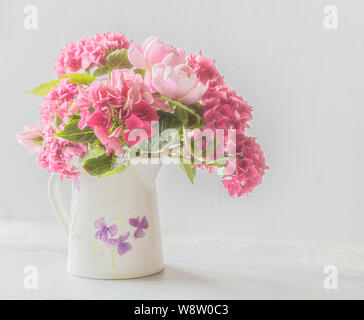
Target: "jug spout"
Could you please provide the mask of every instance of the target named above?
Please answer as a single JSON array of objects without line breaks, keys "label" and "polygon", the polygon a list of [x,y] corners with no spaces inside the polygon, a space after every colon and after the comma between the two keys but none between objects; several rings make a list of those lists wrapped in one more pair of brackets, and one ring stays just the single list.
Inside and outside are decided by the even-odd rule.
[{"label": "jug spout", "polygon": [[162,165],[161,163],[157,164],[153,164],[149,163],[147,164],[139,163],[137,164],[131,164],[131,166],[138,177],[139,180],[143,183],[145,187],[149,189],[153,188],[154,184],[159,172]]}]

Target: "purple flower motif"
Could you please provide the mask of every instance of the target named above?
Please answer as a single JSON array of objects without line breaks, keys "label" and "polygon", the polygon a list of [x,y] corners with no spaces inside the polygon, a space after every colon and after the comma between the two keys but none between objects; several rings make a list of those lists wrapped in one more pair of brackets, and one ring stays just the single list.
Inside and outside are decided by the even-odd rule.
[{"label": "purple flower motif", "polygon": [[117,234],[118,233],[118,229],[116,225],[115,224],[108,227],[107,228],[104,217],[100,217],[94,224],[95,228],[100,229],[96,232],[95,237],[96,239],[100,239],[105,242],[108,240],[108,234],[110,234],[110,236],[113,236]]},{"label": "purple flower motif", "polygon": [[149,227],[149,225],[147,221],[147,218],[144,216],[140,221],[139,217],[135,218],[130,218],[129,221],[130,225],[136,227],[136,231],[134,233],[134,237],[137,238],[143,238],[145,235],[145,233],[143,229],[148,229]]},{"label": "purple flower motif", "polygon": [[119,255],[122,255],[132,249],[131,243],[125,242],[129,236],[130,233],[128,232],[123,236],[118,237],[120,238],[114,239],[110,239],[107,241],[109,245],[113,246],[117,246],[117,251]]}]

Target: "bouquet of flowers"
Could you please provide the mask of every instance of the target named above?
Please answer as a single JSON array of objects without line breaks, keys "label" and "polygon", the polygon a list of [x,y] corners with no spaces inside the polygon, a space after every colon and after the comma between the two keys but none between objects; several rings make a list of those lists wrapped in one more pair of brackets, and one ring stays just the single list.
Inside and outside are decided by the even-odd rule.
[{"label": "bouquet of flowers", "polygon": [[222,174],[222,183],[233,198],[249,193],[260,183],[267,168],[262,150],[255,138],[246,136],[245,131],[252,116],[252,107],[226,84],[223,77],[216,68],[213,60],[198,53],[190,53],[162,42],[154,35],[145,40],[142,45],[128,41],[124,35],[117,33],[103,33],[81,39],[78,43],[72,43],[65,47],[57,58],[56,70],[58,79],[40,85],[30,92],[44,97],[40,109],[40,127],[26,126],[24,131],[16,135],[21,144],[32,147],[32,152],[39,152],[38,163],[45,169],[59,174],[61,178],[77,180],[82,171],[92,176],[103,177],[123,172],[134,159],[162,158],[169,157],[179,162],[182,169],[192,183],[196,174],[196,168]]}]

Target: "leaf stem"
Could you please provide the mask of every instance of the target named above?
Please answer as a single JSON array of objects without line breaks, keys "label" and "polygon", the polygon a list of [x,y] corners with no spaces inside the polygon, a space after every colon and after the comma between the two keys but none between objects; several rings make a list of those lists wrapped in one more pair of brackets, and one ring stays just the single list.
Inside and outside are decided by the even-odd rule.
[{"label": "leaf stem", "polygon": [[165,96],[162,96],[161,94],[160,98],[168,102],[169,103],[173,104],[192,114],[197,117],[197,118],[200,123],[202,117],[195,112],[182,103],[176,100],[174,100]]}]

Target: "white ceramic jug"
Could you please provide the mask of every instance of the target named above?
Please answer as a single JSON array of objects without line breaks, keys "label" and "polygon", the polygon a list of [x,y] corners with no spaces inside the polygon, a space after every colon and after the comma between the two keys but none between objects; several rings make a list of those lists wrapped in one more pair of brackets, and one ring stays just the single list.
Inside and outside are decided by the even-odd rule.
[{"label": "white ceramic jug", "polygon": [[161,271],[164,267],[163,261],[155,180],[161,165],[143,164],[135,164],[128,167],[123,173],[109,176],[104,178],[97,178],[82,174],[78,185],[73,183],[71,211],[69,216],[62,202],[59,189],[60,181],[58,175],[51,175],[49,181],[49,197],[53,208],[61,224],[68,236],[68,270],[72,275],[98,279],[123,279],[140,277],[150,275]]}]

